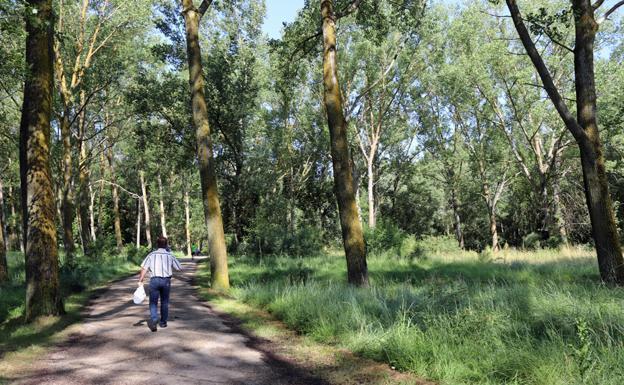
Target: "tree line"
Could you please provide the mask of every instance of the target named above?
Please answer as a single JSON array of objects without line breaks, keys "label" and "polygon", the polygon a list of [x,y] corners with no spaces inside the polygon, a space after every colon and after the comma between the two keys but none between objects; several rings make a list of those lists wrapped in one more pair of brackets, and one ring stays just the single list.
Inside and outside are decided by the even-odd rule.
[{"label": "tree line", "polygon": [[498,251],[502,247],[528,247],[591,243],[595,248],[602,281],[621,285],[624,273],[618,225],[624,172],[621,168],[622,82],[621,2],[576,0],[555,2],[478,1],[457,5],[423,1],[322,0],[307,2],[294,21],[284,27],[281,39],[267,39],[261,31],[266,5],[261,1],[144,1],[40,0],[23,3],[5,0],[0,9],[2,33],[0,75],[2,115],[0,209],[0,280],[7,280],[6,250],[24,250],[27,284],[26,318],[62,312],[58,270],[83,256],[96,262],[106,252],[152,246],[153,233],[168,235],[174,246],[190,255],[192,244],[210,252],[212,288],[229,289],[227,252],[256,254],[312,254],[328,244],[343,244],[349,284],[367,287],[366,240],[386,232],[453,237],[458,248]]}]

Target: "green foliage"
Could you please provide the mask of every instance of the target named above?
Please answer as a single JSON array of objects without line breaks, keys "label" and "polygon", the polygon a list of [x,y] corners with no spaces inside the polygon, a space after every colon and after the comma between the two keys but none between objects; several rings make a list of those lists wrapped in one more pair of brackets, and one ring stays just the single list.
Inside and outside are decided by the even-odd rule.
[{"label": "green foliage", "polygon": [[127,260],[135,264],[139,265],[151,250],[144,246],[140,246],[138,249],[135,245],[128,245],[123,249],[122,255],[125,255]]},{"label": "green foliage", "polygon": [[523,239],[523,246],[524,248],[529,250],[533,250],[541,248],[541,235],[533,232],[534,233],[527,234]]},{"label": "green foliage", "polygon": [[[75,258],[73,266],[63,264],[60,268],[61,294],[66,297],[74,293],[78,293],[102,283],[121,276],[136,272],[138,268],[136,263],[131,263],[118,256],[104,256],[97,260],[82,256]],[[13,252],[8,255],[10,281],[4,285],[0,286],[0,335],[4,333],[7,327],[14,327],[7,324],[7,321],[15,322],[23,315],[25,295],[25,273],[24,256],[20,253]]]},{"label": "green foliage", "polygon": [[408,236],[405,232],[392,222],[382,220],[378,222],[375,228],[365,228],[365,239],[367,251],[374,254],[389,250],[397,251],[401,246],[403,242]]},{"label": "green foliage", "polygon": [[[594,283],[597,279],[593,260],[589,256],[572,258],[552,251],[526,253],[501,251],[509,263],[480,261],[473,256],[449,253],[411,262],[399,259],[388,259],[385,255],[369,257],[372,289],[356,289],[340,283],[344,268],[340,260],[333,256],[298,259],[284,257],[260,260],[236,257],[231,265],[235,288],[233,293],[238,299],[271,312],[292,328],[316,340],[350,349],[363,356],[386,362],[400,370],[407,370],[441,383],[457,384],[591,384],[616,385],[624,380],[621,361],[624,357],[624,317],[621,311],[622,289],[608,288]],[[451,247],[451,240],[430,241],[437,248]]]}]

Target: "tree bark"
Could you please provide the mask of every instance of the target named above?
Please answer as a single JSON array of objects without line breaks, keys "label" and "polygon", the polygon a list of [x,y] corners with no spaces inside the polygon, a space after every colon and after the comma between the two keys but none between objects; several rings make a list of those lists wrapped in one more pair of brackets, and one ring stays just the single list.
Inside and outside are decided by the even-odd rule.
[{"label": "tree bark", "polygon": [[162,236],[167,237],[166,222],[166,217],[164,205],[163,194],[162,179],[160,174],[158,174],[159,197],[160,222],[161,226],[161,232]]},{"label": "tree bark", "polygon": [[97,240],[95,220],[95,194],[90,183],[88,188],[89,194],[89,223],[91,242],[96,242]]},{"label": "tree bark", "polygon": [[191,244],[190,225],[190,202],[189,193],[186,188],[184,192],[185,214],[185,228],[186,242],[187,256],[190,257],[192,256]]},{"label": "tree bark", "polygon": [[147,246],[150,250],[152,248],[151,229],[151,223],[149,207],[149,203],[147,195],[146,186],[144,176],[144,171],[140,169],[139,173],[140,177],[140,181],[142,193],[142,198],[144,209],[145,231],[146,236]]},{"label": "tree bark", "polygon": [[113,205],[114,227],[117,251],[121,251],[123,247],[123,242],[121,228],[121,221],[119,207],[119,193],[116,181],[116,177],[115,173],[114,162],[113,150],[111,146],[107,152],[106,156],[109,168],[109,173],[110,175]]},{"label": "tree bark", "polygon": [[[92,242],[90,221],[89,208],[90,202],[89,185],[90,181],[89,169],[85,137],[86,121],[85,110],[80,113],[78,120],[79,130],[79,172],[78,212],[80,221],[81,239],[83,251],[84,255],[90,255]],[[84,92],[81,92],[81,105],[85,98]]]},{"label": "tree bark", "polygon": [[624,285],[624,262],[606,176],[603,151],[599,135],[596,116],[596,96],[594,66],[594,43],[598,27],[590,0],[572,0],[575,22],[575,39],[574,58],[577,117],[573,116],[553,82],[552,77],[537,49],[525,25],[515,0],[505,0],[523,45],[539,74],[545,89],[563,121],[576,140],[580,151],[586,200],[592,226],[592,233],[596,249],[601,280],[608,283]]},{"label": "tree bark", "polygon": [[454,231],[456,239],[460,248],[463,249],[465,248],[464,238],[461,226],[461,220],[459,212],[459,203],[457,197],[455,186],[451,186],[450,191],[451,189],[451,205],[453,213],[454,223]]},{"label": "tree bark", "polygon": [[556,179],[553,184],[553,202],[554,208],[555,224],[562,241],[564,245],[569,245],[569,241],[568,236],[566,225],[562,210],[561,203],[559,181],[560,180]]},{"label": "tree bark", "polygon": [[371,157],[367,161],[368,194],[368,203],[369,225],[370,228],[376,228],[376,212],[374,190],[374,171],[373,160],[374,154],[371,154]]},{"label": "tree bark", "polygon": [[139,249],[141,244],[141,219],[142,221],[141,214],[141,209],[142,203],[140,199],[137,199],[137,217],[136,238],[136,248]]},{"label": "tree bark", "polygon": [[72,183],[72,158],[71,137],[69,117],[69,112],[67,109],[60,121],[61,135],[63,146],[63,153],[62,157],[63,171],[62,200],[62,215],[63,237],[64,247],[66,255],[66,262],[71,265],[73,261],[75,250],[73,229],[74,215],[74,206],[73,202],[74,198]]},{"label": "tree bark", "polygon": [[22,241],[21,230],[21,226],[19,223],[19,216],[17,212],[15,203],[16,203],[17,198],[14,194],[13,186],[9,185],[10,218],[10,225],[11,231],[9,235],[10,248],[13,250],[20,250],[20,252],[24,253],[24,244]]},{"label": "tree bark", "polygon": [[368,275],[362,225],[359,219],[353,184],[353,178],[350,163],[349,149],[347,135],[347,123],[344,116],[342,97],[338,77],[335,23],[336,17],[333,6],[333,0],[321,0],[321,9],[323,40],[323,70],[324,102],[328,120],[331,144],[331,153],[334,171],[334,183],[340,217],[343,241],[346,257],[349,283],[358,286],[368,286]]},{"label": "tree bark", "polygon": [[201,59],[201,50],[199,42],[199,23],[201,15],[191,0],[181,0],[185,22],[188,61],[189,69],[189,78],[192,100],[193,122],[196,129],[197,153],[200,175],[202,199],[207,230],[210,253],[211,279],[211,287],[216,290],[229,290],[229,279],[226,246],[219,200],[209,123],[204,93],[204,82]]},{"label": "tree bark", "polygon": [[26,62],[28,71],[24,85],[24,93],[20,129],[20,175],[22,190],[22,204],[25,241],[25,268],[26,284],[25,321],[30,321],[40,315],[57,315],[63,312],[59,282],[58,254],[55,221],[55,208],[50,159],[50,123],[52,104],[53,82],[53,62],[52,41],[54,33],[54,19],[51,0],[28,0],[25,12],[26,36]]},{"label": "tree bark", "polygon": [[1,178],[0,181],[0,284],[8,281],[8,274],[7,253],[8,243],[6,242],[5,229],[6,223],[4,213],[4,206],[3,183]]}]

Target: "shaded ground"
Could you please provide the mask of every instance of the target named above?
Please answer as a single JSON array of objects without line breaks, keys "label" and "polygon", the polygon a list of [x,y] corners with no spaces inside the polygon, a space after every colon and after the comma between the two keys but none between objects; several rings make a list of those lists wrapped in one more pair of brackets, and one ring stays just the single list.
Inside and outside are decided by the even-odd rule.
[{"label": "shaded ground", "polygon": [[148,300],[140,305],[134,305],[131,298],[136,285],[136,276],[115,283],[87,306],[84,322],[68,340],[54,348],[26,373],[12,380],[16,384],[236,384],[324,384],[323,380],[313,377],[303,370],[286,361],[256,348],[254,339],[241,333],[207,306],[198,301],[191,283],[196,267],[195,263],[184,261],[185,273],[173,275],[168,327],[153,333],[147,328]]}]

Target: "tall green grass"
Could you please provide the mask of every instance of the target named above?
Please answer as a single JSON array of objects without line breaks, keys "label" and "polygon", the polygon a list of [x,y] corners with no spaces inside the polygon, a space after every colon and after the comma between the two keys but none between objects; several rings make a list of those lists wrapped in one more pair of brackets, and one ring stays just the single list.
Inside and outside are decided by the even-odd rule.
[{"label": "tall green grass", "polygon": [[418,259],[399,259],[388,255],[368,257],[372,288],[360,289],[345,285],[344,259],[337,255],[303,258],[255,258],[234,257],[231,266],[234,295],[242,301],[270,311],[290,327],[319,341],[348,348],[363,356],[386,362],[401,370],[410,371],[445,384],[624,384],[624,289],[601,286],[591,251],[567,250],[562,252],[549,251],[527,252],[507,251],[492,258],[474,253],[440,254]]}]

